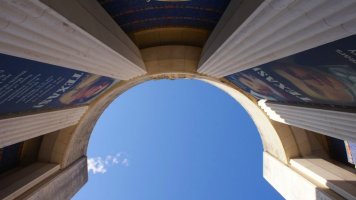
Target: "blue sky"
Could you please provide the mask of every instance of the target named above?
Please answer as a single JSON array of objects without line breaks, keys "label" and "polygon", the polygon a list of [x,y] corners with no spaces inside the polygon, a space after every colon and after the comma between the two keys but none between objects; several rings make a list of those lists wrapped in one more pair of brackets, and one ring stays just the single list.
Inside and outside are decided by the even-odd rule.
[{"label": "blue sky", "polygon": [[249,116],[237,102],[221,90],[204,82],[196,80],[168,80],[150,81],[139,85],[124,93],[109,106],[99,120],[94,130],[90,140],[88,155],[90,162],[89,181],[73,199],[77,200],[99,199],[112,200],[196,200],[277,199],[284,199],[262,178],[262,145],[257,130]]}]

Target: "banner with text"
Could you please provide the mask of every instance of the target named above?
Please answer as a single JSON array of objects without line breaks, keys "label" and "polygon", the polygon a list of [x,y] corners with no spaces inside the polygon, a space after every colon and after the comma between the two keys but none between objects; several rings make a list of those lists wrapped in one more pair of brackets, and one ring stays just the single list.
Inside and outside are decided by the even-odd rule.
[{"label": "banner with text", "polygon": [[0,54],[0,114],[24,112],[41,109],[63,108],[76,105],[87,104],[104,91],[115,83],[114,79],[84,72],[56,66],[16,57]]},{"label": "banner with text", "polygon": [[290,56],[237,73],[224,77],[258,99],[266,99],[272,101],[290,103],[301,103],[324,104],[356,107],[356,36],[352,36],[333,42]]}]

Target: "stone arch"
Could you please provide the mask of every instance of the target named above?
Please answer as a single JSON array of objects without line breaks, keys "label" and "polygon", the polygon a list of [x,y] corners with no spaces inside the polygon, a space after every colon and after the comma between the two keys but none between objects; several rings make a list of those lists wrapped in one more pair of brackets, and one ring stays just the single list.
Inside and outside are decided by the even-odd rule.
[{"label": "stone arch", "polygon": [[288,125],[278,123],[271,121],[265,113],[260,109],[255,100],[228,84],[220,80],[205,76],[193,74],[181,74],[174,73],[170,74],[160,74],[149,76],[145,76],[125,82],[119,83],[99,99],[92,103],[85,114],[76,126],[61,130],[61,132],[55,140],[50,142],[53,143],[63,141],[66,137],[67,141],[65,148],[61,142],[61,145],[54,145],[52,152],[62,152],[59,158],[53,155],[49,157],[51,161],[60,163],[64,168],[72,163],[76,160],[85,155],[88,146],[91,133],[97,121],[101,115],[114,99],[119,98],[120,94],[139,84],[149,80],[166,77],[167,78],[174,76],[177,77],[189,77],[201,80],[213,85],[219,88],[228,94],[244,107],[256,126],[261,138],[264,150],[277,158],[281,161],[287,164],[289,160],[289,158],[298,157],[300,153],[292,131],[288,127]]},{"label": "stone arch", "polygon": [[[303,148],[312,148],[308,140],[304,141],[303,146],[298,145],[296,138],[303,137],[303,133],[294,134],[294,130],[287,125],[270,120],[263,110],[258,106],[258,102],[251,96],[224,79],[219,79],[206,75],[200,74],[196,72],[196,67],[200,57],[200,48],[188,46],[178,46],[161,46],[148,48],[141,51],[148,73],[147,75],[142,76],[118,83],[98,99],[90,104],[88,110],[76,126],[60,130],[56,137],[45,136],[43,143],[51,143],[53,147],[52,151],[46,151],[44,150],[40,152],[41,157],[48,161],[59,163],[64,168],[86,154],[91,132],[100,116],[113,100],[119,97],[122,93],[139,84],[149,80],[158,79],[175,79],[180,78],[199,79],[215,86],[227,93],[239,103],[247,112],[252,119],[258,130],[265,151],[287,165],[290,158],[301,156]],[[49,145],[43,144],[44,147]]]},{"label": "stone arch", "polygon": [[[270,107],[289,112],[284,117],[293,122],[298,122],[299,118],[307,118],[309,113],[314,114],[320,110],[304,107],[302,112],[299,107],[288,106],[282,109],[281,105],[267,104],[262,110],[255,99],[221,77],[248,68],[349,36],[355,33],[355,25],[354,14],[347,17],[338,14],[352,9],[353,1],[346,1],[336,5],[331,1],[326,1],[339,12],[334,15],[340,17],[335,23],[326,11],[330,8],[319,2],[314,13],[321,13],[320,18],[308,19],[309,1],[301,1],[297,4],[278,0],[266,1],[233,1],[217,26],[209,38],[208,33],[184,29],[159,29],[154,35],[172,32],[180,34],[171,34],[180,37],[141,43],[147,32],[142,32],[134,38],[140,41],[139,49],[106,13],[99,9],[95,0],[86,1],[82,0],[70,1],[40,0],[42,1],[29,1],[22,5],[20,1],[4,1],[5,8],[10,8],[6,14],[12,16],[11,8],[17,10],[20,16],[6,18],[2,30],[11,33],[14,27],[26,25],[33,28],[32,23],[45,28],[33,30],[42,37],[32,37],[28,32],[12,38],[11,45],[2,45],[1,51],[11,55],[85,71],[95,74],[122,80],[100,97],[79,111],[85,113],[78,123],[72,122],[70,127],[65,126],[57,127],[55,132],[47,134],[53,130],[36,134],[43,136],[38,161],[55,165],[47,175],[47,181],[34,179],[28,187],[32,196],[52,197],[57,191],[69,196],[75,193],[86,181],[86,152],[91,132],[101,114],[108,105],[122,93],[138,84],[148,80],[166,78],[170,79],[183,78],[200,79],[216,86],[229,94],[245,108],[257,126],[265,151],[264,156],[269,167],[266,171],[268,181],[287,199],[307,199],[321,193],[327,196],[333,191],[346,197],[355,190],[346,184],[350,177],[355,177],[334,166],[332,162],[322,162],[309,160],[310,155],[321,159],[326,154],[320,144],[316,145],[306,129],[333,136],[339,136],[338,134],[327,132],[323,129],[315,129],[336,119],[341,123],[346,115],[350,117],[350,113],[332,112],[333,118],[319,122],[317,117],[305,120],[316,124],[304,123],[295,123],[291,126],[275,112],[269,113]],[[288,42],[280,40],[283,33],[268,35],[273,31],[283,27],[280,23],[274,23],[274,18],[280,11],[288,16],[285,22],[294,27],[308,27],[290,39],[285,35]],[[271,37],[280,44],[268,49],[267,43],[260,43],[265,51],[258,53],[259,57],[250,56],[249,60],[243,60],[248,55],[254,55],[259,47],[249,48],[250,44],[242,48],[241,42],[251,35],[258,35],[260,39]],[[82,41],[90,46],[80,54],[67,50],[80,45]],[[315,23],[326,29],[318,34],[313,34],[314,27],[307,25]],[[340,178],[341,184],[325,185],[330,180],[334,180],[335,175],[345,175]],[[299,11],[307,19],[297,20],[293,11]],[[237,46],[244,52],[244,57],[235,56]],[[74,183],[77,179],[72,172],[82,178],[81,182]],[[33,41],[30,45],[23,45],[20,41]],[[103,67],[99,60],[111,61]],[[18,195],[22,195],[22,190],[15,188]],[[299,111],[297,115],[287,115],[294,111]],[[186,35],[194,36],[188,42]],[[57,48],[57,39],[63,45]],[[46,49],[55,47],[55,53]],[[228,57],[229,63],[220,61]],[[50,47],[44,47],[43,43],[49,44]],[[205,43],[205,51],[200,48]],[[261,27],[268,31],[259,31]],[[258,41],[251,37],[249,41]],[[57,38],[49,33],[56,33]],[[196,38],[203,39],[196,43]],[[331,191],[323,193],[326,188]],[[226,69],[232,65],[234,69]],[[68,192],[62,192],[63,187]],[[15,126],[12,120],[10,125]]]}]

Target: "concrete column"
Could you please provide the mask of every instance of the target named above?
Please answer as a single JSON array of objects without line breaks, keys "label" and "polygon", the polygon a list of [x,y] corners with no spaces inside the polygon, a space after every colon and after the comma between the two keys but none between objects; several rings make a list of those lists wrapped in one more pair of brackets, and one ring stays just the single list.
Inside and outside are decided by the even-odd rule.
[{"label": "concrete column", "polygon": [[331,190],[316,182],[309,180],[306,175],[299,173],[290,167],[264,151],[263,158],[263,175],[266,180],[286,199],[291,200],[299,200],[303,199],[308,200],[338,200],[345,199],[340,196]]},{"label": "concrete column", "polygon": [[78,192],[81,187],[87,182],[88,178],[87,165],[87,161],[86,157],[82,157],[76,161],[71,165],[64,169],[59,171],[51,177],[43,181],[39,184],[33,188],[22,195],[19,199],[34,200],[45,200],[49,199],[54,200],[68,200],[72,198],[76,192]]},{"label": "concrete column", "polygon": [[[99,6],[89,9],[84,8],[76,1],[55,1],[60,4],[62,9],[73,11],[67,16],[63,16],[55,10],[37,0],[2,0],[0,8],[0,53],[16,56],[64,67],[122,80],[145,74],[144,65],[138,50],[134,45],[129,46],[128,41],[130,41],[124,33],[117,30],[120,29],[117,25],[113,28],[109,29],[104,25],[100,21],[102,15],[94,16],[97,12],[91,12],[91,10],[104,9]],[[77,25],[70,21],[73,15],[82,19]],[[95,1],[88,1],[89,7]],[[101,41],[105,38],[105,43]],[[100,40],[96,38],[100,36]]]},{"label": "concrete column", "polygon": [[[356,33],[356,2],[353,0],[342,0],[337,3],[333,0],[317,0],[313,1],[303,0],[299,1],[289,0],[272,0],[261,3],[250,15],[239,15],[241,10],[248,8],[248,1],[244,1],[240,4],[232,4],[235,8],[236,14],[227,19],[221,18],[228,21],[219,21],[227,27],[235,27],[235,30],[230,34],[215,29],[208,41],[203,50],[202,58],[199,64],[198,72],[212,76],[221,77],[251,68],[281,58],[315,47],[349,36]],[[235,23],[241,21],[240,17],[244,18],[242,23]],[[226,31],[230,31],[231,28],[227,28]],[[218,37],[223,34],[226,37]],[[257,4],[253,0],[251,3]],[[219,34],[214,34],[214,32],[219,32]]]},{"label": "concrete column", "polygon": [[291,166],[299,172],[304,174],[311,178],[314,181],[327,188],[331,189],[346,199],[356,199],[356,174],[327,161],[323,159],[317,158],[302,158],[298,159],[291,159],[290,162]]},{"label": "concrete column", "polygon": [[82,107],[74,108],[55,111],[46,112],[15,117],[2,119],[0,121],[0,148],[26,140],[58,130],[77,124],[80,119],[87,109],[87,105]]},{"label": "concrete column", "polygon": [[356,142],[356,113],[336,111],[334,110],[328,110],[313,108],[297,106],[285,105],[275,103],[267,102],[264,100],[260,100],[258,103],[261,108],[266,112],[270,119],[286,124],[309,130],[332,137],[337,138],[343,140],[347,140],[351,141]]},{"label": "concrete column", "polygon": [[0,199],[5,200],[15,199],[31,188],[40,183],[60,169],[59,165],[57,164],[48,163],[36,162],[24,168],[9,174],[6,176],[1,178],[0,183]]}]

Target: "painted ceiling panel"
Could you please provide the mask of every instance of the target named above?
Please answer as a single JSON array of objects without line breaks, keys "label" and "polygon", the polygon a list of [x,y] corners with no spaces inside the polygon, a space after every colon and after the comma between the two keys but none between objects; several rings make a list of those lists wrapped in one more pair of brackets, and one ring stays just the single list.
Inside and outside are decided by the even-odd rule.
[{"label": "painted ceiling panel", "polygon": [[99,0],[99,2],[127,34],[143,30],[166,27],[189,27],[210,30],[214,28],[230,1],[231,0],[202,0],[180,1],[157,1],[153,0],[149,1],[145,0]]}]

